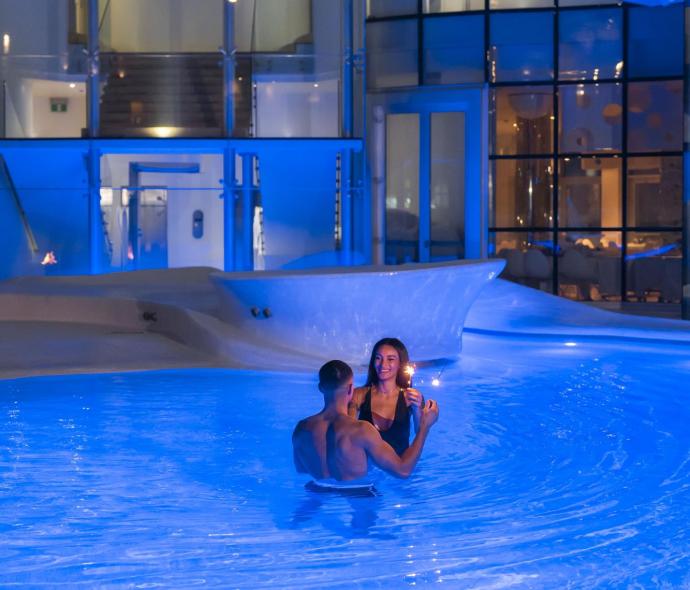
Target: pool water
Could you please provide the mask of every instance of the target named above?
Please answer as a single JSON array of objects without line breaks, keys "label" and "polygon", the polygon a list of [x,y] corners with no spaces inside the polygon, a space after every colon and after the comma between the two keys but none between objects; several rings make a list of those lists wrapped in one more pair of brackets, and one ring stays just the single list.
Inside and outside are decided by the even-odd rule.
[{"label": "pool water", "polygon": [[690,370],[690,347],[663,343],[616,343],[610,340],[565,342],[561,339],[496,338],[467,334],[462,358],[457,364],[421,369],[416,376],[418,386],[440,402],[440,420],[431,433],[418,468],[408,481],[373,473],[380,497],[348,498],[307,492],[292,466],[290,436],[296,420],[321,408],[312,375],[206,370],[40,378],[0,382],[0,587],[139,588],[394,588],[431,585],[452,588],[680,588],[690,586],[690,444],[687,376]]}]

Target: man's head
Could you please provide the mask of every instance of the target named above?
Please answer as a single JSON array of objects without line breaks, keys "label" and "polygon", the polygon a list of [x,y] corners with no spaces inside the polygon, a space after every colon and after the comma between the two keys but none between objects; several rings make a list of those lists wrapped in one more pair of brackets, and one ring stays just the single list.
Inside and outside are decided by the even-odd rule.
[{"label": "man's head", "polygon": [[339,395],[345,395],[351,398],[352,390],[353,372],[349,365],[342,361],[338,360],[331,360],[323,365],[319,371],[319,389],[323,394],[326,401],[330,401]]}]

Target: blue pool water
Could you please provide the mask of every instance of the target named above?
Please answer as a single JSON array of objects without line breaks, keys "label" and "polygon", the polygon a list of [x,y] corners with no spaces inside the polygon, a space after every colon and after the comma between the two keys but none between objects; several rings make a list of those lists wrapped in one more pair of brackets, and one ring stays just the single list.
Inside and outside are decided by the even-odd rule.
[{"label": "blue pool water", "polygon": [[[611,341],[579,341],[566,346],[562,339],[493,338],[467,334],[461,362],[446,367],[421,369],[417,382],[427,395],[438,398],[441,414],[416,472],[407,482],[376,474],[379,498],[347,498],[308,494],[291,466],[290,433],[298,418],[321,408],[312,376],[212,370],[40,378],[0,382],[0,587],[131,588],[388,588],[436,586],[451,588],[681,588],[690,586],[690,443],[687,375],[690,369],[690,347],[667,344],[616,344]],[[438,389],[429,384],[433,377],[441,378]]]}]

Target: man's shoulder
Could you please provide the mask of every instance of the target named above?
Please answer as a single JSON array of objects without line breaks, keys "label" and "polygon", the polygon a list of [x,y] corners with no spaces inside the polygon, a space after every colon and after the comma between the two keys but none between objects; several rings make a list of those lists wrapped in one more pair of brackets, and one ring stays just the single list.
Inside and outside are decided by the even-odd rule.
[{"label": "man's shoulder", "polygon": [[315,422],[318,418],[318,414],[313,416],[311,416],[301,419],[297,424],[293,432],[293,436],[303,432],[306,432],[311,430]]},{"label": "man's shoulder", "polygon": [[353,418],[349,416],[340,416],[338,419],[338,428],[345,432],[352,438],[357,440],[359,439],[363,439],[371,435],[372,431],[376,434],[378,434],[375,428],[371,423]]}]

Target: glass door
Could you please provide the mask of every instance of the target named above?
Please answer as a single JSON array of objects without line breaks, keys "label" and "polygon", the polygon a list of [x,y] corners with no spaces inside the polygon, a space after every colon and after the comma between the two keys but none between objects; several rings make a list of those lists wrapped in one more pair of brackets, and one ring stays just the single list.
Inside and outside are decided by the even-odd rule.
[{"label": "glass door", "polygon": [[[483,121],[487,120],[485,93],[482,87],[444,92],[417,91],[404,93],[394,93],[372,97],[373,113],[384,111],[385,116],[372,116],[375,136],[373,144],[386,146],[378,150],[374,147],[374,170],[385,170],[385,190],[374,192],[374,199],[385,198],[385,203],[377,205],[386,211],[380,228],[374,228],[374,243],[383,242],[383,248],[379,257],[374,252],[374,261],[395,264],[485,257],[487,241],[486,212],[487,208],[486,187],[487,153]],[[386,163],[376,162],[377,157]]]}]

